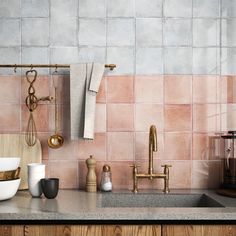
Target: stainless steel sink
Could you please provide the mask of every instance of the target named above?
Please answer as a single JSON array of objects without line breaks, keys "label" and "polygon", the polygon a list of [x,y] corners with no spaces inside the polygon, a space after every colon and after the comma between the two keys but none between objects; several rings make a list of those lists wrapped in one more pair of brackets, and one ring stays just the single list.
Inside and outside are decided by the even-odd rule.
[{"label": "stainless steel sink", "polygon": [[103,207],[108,208],[119,207],[123,208],[124,207],[152,207],[150,208],[157,207],[225,207],[215,200],[205,194],[168,194],[140,193],[136,194],[130,193],[109,193],[107,194],[102,194],[98,201],[98,207]]}]

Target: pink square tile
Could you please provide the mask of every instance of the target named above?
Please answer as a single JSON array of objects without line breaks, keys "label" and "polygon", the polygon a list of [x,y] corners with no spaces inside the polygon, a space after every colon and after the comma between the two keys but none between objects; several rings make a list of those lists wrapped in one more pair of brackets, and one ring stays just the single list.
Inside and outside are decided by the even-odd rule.
[{"label": "pink square tile", "polygon": [[219,188],[220,184],[220,172],[221,174],[220,167],[220,161],[193,161],[192,166],[192,188],[199,189],[214,189]]},{"label": "pink square tile", "polygon": [[0,118],[0,131],[3,132],[11,131],[15,132],[19,132],[20,130],[20,105],[16,105],[10,104],[8,105],[0,105],[0,111],[1,109]]},{"label": "pink square tile", "polygon": [[94,129],[96,133],[99,133],[106,132],[106,104],[102,104],[98,103],[96,105],[95,121],[95,125]]},{"label": "pink square tile", "polygon": [[77,142],[75,141],[69,140],[65,137],[64,136],[64,141],[63,146],[57,149],[53,149],[49,147],[48,149],[49,155],[49,159],[52,160],[67,160],[69,162],[71,160],[76,160],[78,159],[78,155],[75,151],[77,144]]},{"label": "pink square tile", "polygon": [[70,160],[69,162],[65,160],[58,160],[56,161],[50,161],[48,162],[49,168],[49,177],[53,178],[58,178],[61,180],[60,181],[59,185],[60,189],[78,189],[79,184],[78,183],[78,161],[74,161]]},{"label": "pink square tile", "polygon": [[104,77],[101,82],[100,85],[99,90],[96,97],[96,102],[99,103],[106,103],[106,77]]},{"label": "pink square tile", "polygon": [[42,159],[44,160],[48,160],[49,158],[49,151],[48,142],[47,142],[49,137],[50,137],[51,134],[49,133],[44,133],[46,132],[41,133],[39,132],[38,131],[37,136],[40,141],[42,150]]},{"label": "pink square tile", "polygon": [[134,105],[132,104],[108,104],[107,107],[107,117],[108,131],[133,131],[134,129]]},{"label": "pink square tile", "polygon": [[138,103],[163,103],[163,77],[161,76],[136,76],[135,79],[135,101]]},{"label": "pink square tile", "polygon": [[166,104],[190,104],[191,102],[191,96],[192,76],[182,76],[184,75],[178,76],[174,75],[172,76],[169,75],[164,77],[165,101]]},{"label": "pink square tile", "polygon": [[[86,189],[86,177],[88,173],[88,169],[86,163],[86,159],[88,159],[87,157],[85,160],[81,161],[80,160],[78,164],[79,172],[78,170],[79,176],[79,189],[84,190]],[[100,186],[101,178],[102,168],[104,164],[109,164],[110,166],[110,163],[102,161],[100,161],[96,159],[95,173],[96,173],[97,190],[101,189],[100,188]],[[111,171],[113,171],[112,169]]]},{"label": "pink square tile", "polygon": [[95,133],[94,140],[89,140],[79,139],[78,143],[75,150],[75,155],[80,159],[84,159],[82,160],[89,158],[90,155],[93,155],[95,159],[100,160],[106,160],[106,134],[104,133]]},{"label": "pink square tile", "polygon": [[108,160],[112,161],[125,160],[134,160],[134,136],[133,132],[108,132],[107,135],[107,150]]},{"label": "pink square tile", "polygon": [[[38,76],[33,84],[33,86],[35,89],[35,95],[39,100],[39,98],[51,95],[53,94],[50,94],[50,88],[49,90],[50,82],[49,84],[50,77],[48,76]],[[30,84],[28,82],[25,76],[22,76],[21,85],[21,99],[23,104],[25,104],[25,98],[27,97],[28,93],[28,89]],[[47,104],[50,102],[40,101],[40,104]],[[53,93],[54,95],[54,92]]]},{"label": "pink square tile", "polygon": [[132,103],[134,100],[134,80],[133,76],[110,76],[112,77],[107,77],[107,102],[110,103]]},{"label": "pink square tile", "polygon": [[[48,132],[49,128],[49,121],[48,106],[46,105],[38,105],[36,109],[33,113],[34,121],[35,119],[36,128],[38,132]],[[28,120],[30,113],[25,105],[22,105],[21,111],[22,113],[22,131],[26,131]]]},{"label": "pink square tile", "polygon": [[193,76],[193,103],[217,103],[217,96],[219,95],[219,91],[217,91],[218,87],[217,81],[218,83],[218,77],[216,76]]},{"label": "pink square tile", "polygon": [[[136,132],[135,135],[135,159],[136,161],[141,160],[148,160],[149,154],[149,133],[147,132]],[[157,133],[157,144],[158,148],[157,152],[153,152],[153,155],[154,159],[159,159],[163,158],[164,152],[164,142],[163,133]]]},{"label": "pink square tile", "polygon": [[157,132],[162,132],[163,130],[163,105],[153,104],[136,104],[135,119],[135,131],[141,131],[148,132],[151,125],[155,125],[157,129]]},{"label": "pink square tile", "polygon": [[2,105],[5,104],[20,104],[20,90],[21,80],[21,76],[0,76],[1,85],[0,88],[0,100]]},{"label": "pink square tile", "polygon": [[220,78],[221,84],[221,103],[235,103],[236,101],[236,76],[223,76]]},{"label": "pink square tile", "polygon": [[193,136],[193,160],[209,160],[207,159],[215,160],[219,159],[220,155],[220,150],[221,140],[219,136],[209,133],[194,133]]},{"label": "pink square tile", "polygon": [[215,132],[219,130],[219,125],[220,115],[219,106],[216,104],[194,104],[193,107],[193,130],[196,132]]},{"label": "pink square tile", "polygon": [[166,132],[164,135],[165,155],[164,159],[169,160],[191,160],[191,133],[172,133]]},{"label": "pink square tile", "polygon": [[191,105],[165,105],[165,131],[191,131],[192,127],[191,112]]},{"label": "pink square tile", "polygon": [[222,104],[221,107],[221,131],[234,130],[235,130],[236,126],[236,104]]},{"label": "pink square tile", "polygon": [[113,162],[107,163],[111,166],[112,178],[113,190],[120,189],[132,189],[132,183],[133,185],[132,178],[132,168],[130,167],[133,163],[134,162],[125,161],[119,162],[115,161],[117,162]]},{"label": "pink square tile", "polygon": [[[70,100],[70,76],[68,75],[51,75],[51,77],[49,77],[49,92],[51,97],[52,95],[55,99],[55,85],[57,89],[57,103],[60,104],[69,104]],[[56,101],[54,100],[50,103],[54,103]],[[48,103],[47,101],[46,103]],[[45,85],[46,87],[46,84]],[[44,103],[45,105],[45,102]]]},{"label": "pink square tile", "polygon": [[[191,161],[168,161],[162,160],[161,163],[161,165],[168,164],[173,166],[171,168],[170,166],[169,183],[170,191],[173,189],[190,189],[191,187]],[[162,170],[163,172],[163,167]]]},{"label": "pink square tile", "polygon": [[[63,104],[58,104],[57,107],[58,116],[57,119],[57,126],[58,132],[63,133],[63,131],[69,127],[69,122],[70,122],[68,118],[69,110],[69,105]],[[49,131],[51,132],[55,132],[55,105],[53,104],[49,104],[51,105],[44,105],[47,106],[49,119]]]},{"label": "pink square tile", "polygon": [[[119,162],[121,161],[109,162],[97,161],[96,163],[96,167],[95,172],[96,170],[97,187],[98,191],[100,189],[100,185],[101,179],[102,168],[104,164],[108,164],[111,167],[112,179],[113,190],[124,189],[130,189],[131,191],[132,185],[132,168],[129,166],[133,164],[133,162],[125,161]],[[85,189],[86,183],[87,167],[85,161],[80,161],[79,164],[79,189]]]}]

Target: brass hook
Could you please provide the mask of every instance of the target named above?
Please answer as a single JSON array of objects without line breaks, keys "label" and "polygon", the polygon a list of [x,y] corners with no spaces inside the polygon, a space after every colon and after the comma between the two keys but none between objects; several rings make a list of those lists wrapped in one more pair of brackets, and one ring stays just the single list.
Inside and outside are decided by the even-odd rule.
[{"label": "brass hook", "polygon": [[14,72],[15,73],[16,73],[17,65],[15,63]]}]

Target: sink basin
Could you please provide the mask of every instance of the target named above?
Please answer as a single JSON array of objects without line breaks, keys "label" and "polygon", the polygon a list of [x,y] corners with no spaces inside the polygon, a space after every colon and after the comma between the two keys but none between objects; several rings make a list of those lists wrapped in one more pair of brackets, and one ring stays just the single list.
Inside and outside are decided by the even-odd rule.
[{"label": "sink basin", "polygon": [[140,193],[136,194],[130,193],[109,193],[107,194],[102,194],[99,202],[97,207],[111,207],[109,208],[116,207],[155,207],[225,207],[215,200],[205,194],[166,194]]}]

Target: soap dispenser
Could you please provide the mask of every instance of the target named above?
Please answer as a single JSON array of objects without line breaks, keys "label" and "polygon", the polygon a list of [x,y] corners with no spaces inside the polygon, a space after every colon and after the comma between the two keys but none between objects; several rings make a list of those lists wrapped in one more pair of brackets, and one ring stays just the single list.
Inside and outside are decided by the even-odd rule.
[{"label": "soap dispenser", "polygon": [[89,192],[96,192],[97,190],[96,174],[95,172],[96,162],[95,157],[94,159],[92,155],[89,156],[91,157],[86,160],[86,163],[88,170],[86,178],[86,191]]}]

